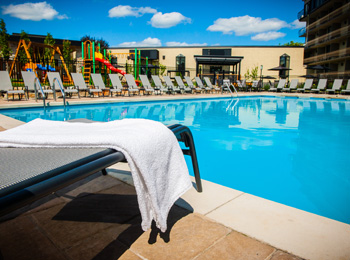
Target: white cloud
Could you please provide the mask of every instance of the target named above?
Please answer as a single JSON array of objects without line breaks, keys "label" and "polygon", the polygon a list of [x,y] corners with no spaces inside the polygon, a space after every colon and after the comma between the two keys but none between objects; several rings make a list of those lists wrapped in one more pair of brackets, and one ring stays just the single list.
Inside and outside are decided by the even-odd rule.
[{"label": "white cloud", "polygon": [[167,41],[166,46],[172,47],[179,46],[207,46],[207,43],[194,43],[178,42],[172,41],[173,42],[168,42]]},{"label": "white cloud", "polygon": [[43,20],[52,20],[56,18],[59,19],[67,19],[69,18],[65,15],[59,15],[59,13],[49,4],[45,1],[46,2],[33,3],[29,3],[19,4],[15,5],[11,4],[7,6],[2,6],[3,11],[2,12],[3,15],[9,14],[10,16],[18,18],[24,20],[40,21]]},{"label": "white cloud", "polygon": [[261,33],[251,37],[252,40],[259,41],[265,41],[274,40],[278,38],[284,37],[287,34],[279,32],[274,32],[273,31],[269,32]]},{"label": "white cloud", "polygon": [[175,26],[180,23],[191,23],[191,19],[184,16],[180,13],[176,12],[166,13],[162,14],[162,12],[157,12],[159,13],[154,14],[149,23],[154,27],[157,28],[169,28]]},{"label": "white cloud", "polygon": [[253,17],[246,15],[247,16],[234,17],[226,19],[227,18],[220,18],[215,21],[214,20],[214,24],[208,27],[207,30],[212,31],[218,31],[224,34],[232,34],[234,31],[237,36],[249,35],[250,34],[266,32],[271,31],[276,31],[284,27],[288,27],[288,24],[284,21],[280,20],[277,18],[272,18],[263,20],[259,17]]},{"label": "white cloud", "polygon": [[306,26],[306,22],[300,22],[300,21],[296,19],[296,20],[293,21],[290,25],[292,29],[298,29],[302,28]]},{"label": "white cloud", "polygon": [[156,47],[161,46],[161,41],[157,38],[153,38],[149,37],[139,42],[125,42],[118,45],[121,47]]},{"label": "white cloud", "polygon": [[139,17],[145,14],[146,13],[153,13],[153,14],[157,12],[157,10],[149,7],[142,7],[138,8],[136,7],[132,7],[128,5],[119,5],[115,7],[114,7],[108,11],[109,15],[107,15],[111,18],[118,18],[122,17],[131,16]]}]

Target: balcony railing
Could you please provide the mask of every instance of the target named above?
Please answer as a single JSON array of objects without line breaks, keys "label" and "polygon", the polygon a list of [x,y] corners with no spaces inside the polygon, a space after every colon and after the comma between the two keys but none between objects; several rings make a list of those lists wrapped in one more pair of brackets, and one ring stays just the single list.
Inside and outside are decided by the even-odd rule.
[{"label": "balcony railing", "polygon": [[316,38],[307,42],[305,46],[305,48],[309,48],[313,46],[321,44],[341,37],[345,37],[350,35],[350,25],[345,27],[344,27],[331,32],[322,36]]},{"label": "balcony railing", "polygon": [[302,10],[298,12],[298,20],[300,20],[304,18],[305,17],[305,13],[303,8]]},{"label": "balcony railing", "polygon": [[313,62],[317,62],[334,60],[336,59],[350,57],[350,47],[343,49],[327,53],[311,57],[303,59],[305,64]]},{"label": "balcony railing", "polygon": [[306,28],[305,27],[300,29],[298,34],[300,38],[301,37],[305,37],[306,33]]},{"label": "balcony railing", "polygon": [[350,3],[349,3],[335,10],[334,11],[311,24],[307,27],[309,31],[310,32],[315,29],[319,27],[321,25],[328,22],[341,15],[344,14],[348,13],[350,9]]}]

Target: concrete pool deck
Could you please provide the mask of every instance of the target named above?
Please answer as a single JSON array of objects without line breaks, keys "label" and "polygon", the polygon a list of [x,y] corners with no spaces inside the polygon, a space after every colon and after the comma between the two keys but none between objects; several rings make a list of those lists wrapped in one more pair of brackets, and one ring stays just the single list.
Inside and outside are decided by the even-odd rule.
[{"label": "concrete pool deck", "polygon": [[[118,255],[123,259],[162,259],[167,257],[171,259],[298,259],[350,259],[350,225],[316,215],[267,200],[203,180],[203,193],[198,193],[193,189],[186,193],[173,209],[170,216],[171,228],[170,233],[159,237],[151,232],[141,232],[138,211],[134,208],[135,192],[132,186],[132,180],[127,164],[120,163],[109,168],[109,175],[115,178],[96,175],[92,178],[58,192],[39,203],[35,203],[14,219],[2,222],[0,228],[3,234],[0,239],[0,249],[5,259],[18,259],[22,251],[24,257],[28,251],[54,257],[46,257],[46,259],[108,259]],[[107,215],[95,216],[85,219],[80,214],[89,205],[83,201],[85,197],[97,204],[110,205],[109,196],[116,200],[115,209],[122,216],[115,216],[109,210]],[[194,95],[118,98],[120,102],[171,98],[193,98],[222,96],[223,95]],[[0,129],[8,129],[23,123],[0,115]],[[0,107],[21,105],[32,106],[33,101],[0,102]],[[296,94],[301,97],[336,98],[349,99],[348,96]],[[93,99],[94,102],[114,102],[116,98]],[[118,209],[122,196],[130,202]],[[246,95],[275,95],[275,93],[252,93]],[[35,251],[36,241],[42,241],[42,246]],[[127,217],[122,213],[126,210],[128,215]],[[22,241],[19,246],[17,239]],[[297,96],[293,93],[288,95]]]}]

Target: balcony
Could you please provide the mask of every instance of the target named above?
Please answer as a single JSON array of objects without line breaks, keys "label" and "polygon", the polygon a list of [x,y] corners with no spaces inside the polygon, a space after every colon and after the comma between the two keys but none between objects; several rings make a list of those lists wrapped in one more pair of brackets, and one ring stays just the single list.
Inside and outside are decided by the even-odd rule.
[{"label": "balcony", "polygon": [[306,35],[306,28],[301,28],[303,29],[300,29],[298,33],[299,37],[305,37]]},{"label": "balcony", "polygon": [[344,59],[350,57],[350,47],[343,49],[327,53],[311,57],[307,58],[304,59],[304,64],[315,63],[315,62],[332,61]]},{"label": "balcony", "polygon": [[299,21],[305,17],[305,13],[303,8],[302,10],[298,12],[298,16],[297,16]]},{"label": "balcony", "polygon": [[[305,48],[310,48],[316,46],[318,47],[318,45],[334,40],[339,39],[343,37],[346,37],[350,35],[350,25],[348,26],[347,26],[331,32],[322,36],[316,38],[307,42],[305,46]],[[299,33],[300,35],[300,32]]]}]

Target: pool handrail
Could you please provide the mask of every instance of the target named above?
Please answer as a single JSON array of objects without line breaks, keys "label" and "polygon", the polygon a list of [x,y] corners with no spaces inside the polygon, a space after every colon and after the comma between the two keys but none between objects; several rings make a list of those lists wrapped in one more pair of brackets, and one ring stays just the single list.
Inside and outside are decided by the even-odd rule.
[{"label": "pool handrail", "polygon": [[44,108],[46,108],[46,97],[42,87],[40,81],[36,76],[34,79],[34,84],[35,98],[35,102],[37,102],[37,96],[38,92],[36,84],[37,84],[37,81],[40,89],[40,90],[43,100]]}]

